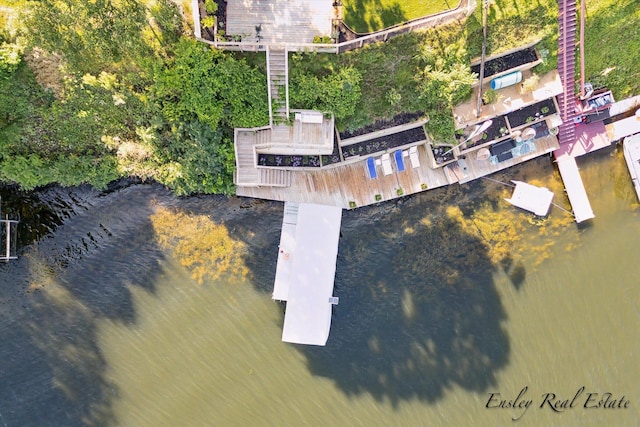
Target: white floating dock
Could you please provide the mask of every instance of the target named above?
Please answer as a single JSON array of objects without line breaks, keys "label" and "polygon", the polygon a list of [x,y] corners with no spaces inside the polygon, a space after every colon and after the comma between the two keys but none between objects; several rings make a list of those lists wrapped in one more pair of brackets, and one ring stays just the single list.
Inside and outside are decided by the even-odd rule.
[{"label": "white floating dock", "polygon": [[639,200],[640,200],[640,134],[626,138],[623,143],[623,152],[632,180],[636,192]]},{"label": "white floating dock", "polygon": [[580,175],[575,159],[571,157],[567,157],[557,161],[560,173],[570,202],[572,207],[575,218],[578,223],[595,217],[593,212]]},{"label": "white floating dock", "polygon": [[285,207],[274,289],[273,298],[287,302],[282,338],[286,342],[325,346],[330,330],[332,306],[338,300],[332,296],[333,291],[342,212],[342,208],[312,204],[302,204],[298,205],[286,202]]},{"label": "white floating dock", "polygon": [[545,216],[548,214],[554,195],[555,194],[546,188],[534,186],[524,182],[518,181],[512,181],[516,186],[511,198],[505,200],[515,206],[526,210],[540,216]]}]

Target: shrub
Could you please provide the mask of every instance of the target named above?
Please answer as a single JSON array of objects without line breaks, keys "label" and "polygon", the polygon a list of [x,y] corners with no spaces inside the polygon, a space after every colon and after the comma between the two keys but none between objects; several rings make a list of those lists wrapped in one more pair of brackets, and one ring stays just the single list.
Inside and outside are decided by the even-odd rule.
[{"label": "shrub", "polygon": [[522,91],[525,93],[529,93],[536,89],[538,85],[539,81],[539,77],[536,73],[523,82],[521,88],[522,86]]},{"label": "shrub", "polygon": [[500,96],[498,92],[495,90],[490,88],[484,92],[482,96],[483,102],[487,105],[497,102]]},{"label": "shrub", "polygon": [[205,5],[205,9],[208,14],[215,14],[218,10],[218,4],[213,0],[205,0],[204,7]]}]

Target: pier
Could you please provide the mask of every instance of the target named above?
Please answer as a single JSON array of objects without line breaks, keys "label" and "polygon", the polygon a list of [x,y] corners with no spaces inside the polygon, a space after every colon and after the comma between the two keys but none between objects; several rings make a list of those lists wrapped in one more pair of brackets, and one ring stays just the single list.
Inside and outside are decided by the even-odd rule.
[{"label": "pier", "polygon": [[287,302],[283,328],[282,341],[291,343],[324,346],[328,338],[331,322],[332,306],[338,302],[338,298],[332,296],[333,291],[342,212],[340,208],[331,206],[308,204],[298,204],[286,202],[285,204],[273,295],[273,299]]}]

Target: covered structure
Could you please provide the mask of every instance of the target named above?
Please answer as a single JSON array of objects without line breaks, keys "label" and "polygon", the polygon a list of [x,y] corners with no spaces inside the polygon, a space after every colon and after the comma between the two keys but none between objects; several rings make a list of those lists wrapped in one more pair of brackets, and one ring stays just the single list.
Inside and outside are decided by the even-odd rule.
[{"label": "covered structure", "polygon": [[332,306],[337,303],[337,298],[332,296],[334,283],[342,210],[338,207],[310,204],[285,203],[284,213],[273,298],[287,302],[283,329],[282,340],[291,343],[322,346],[326,344],[329,334],[331,322]]}]

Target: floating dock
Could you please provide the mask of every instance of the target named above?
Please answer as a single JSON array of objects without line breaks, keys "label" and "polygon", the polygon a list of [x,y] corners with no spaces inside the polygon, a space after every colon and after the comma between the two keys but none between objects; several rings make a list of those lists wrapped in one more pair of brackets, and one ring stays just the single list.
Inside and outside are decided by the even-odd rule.
[{"label": "floating dock", "polygon": [[284,210],[283,221],[274,288],[273,299],[287,301],[283,330],[282,340],[291,343],[324,346],[328,338],[331,324],[332,306],[338,302],[337,298],[332,296],[333,291],[342,212],[342,208],[312,204],[298,204],[286,202]]},{"label": "floating dock", "polygon": [[575,158],[567,156],[557,161],[558,167],[577,223],[594,218],[595,216],[592,209],[581,178]]},{"label": "floating dock", "polygon": [[520,181],[512,181],[516,186],[511,198],[504,200],[515,206],[523,209],[542,217],[546,216],[548,214],[554,195],[554,193],[543,187],[539,187]]}]

